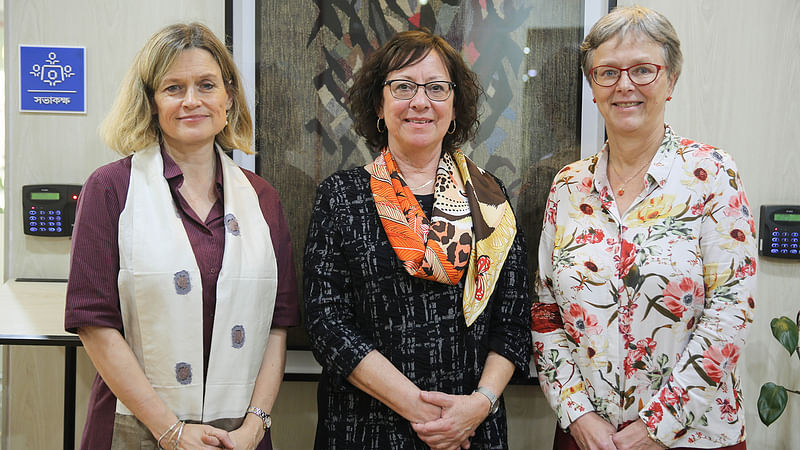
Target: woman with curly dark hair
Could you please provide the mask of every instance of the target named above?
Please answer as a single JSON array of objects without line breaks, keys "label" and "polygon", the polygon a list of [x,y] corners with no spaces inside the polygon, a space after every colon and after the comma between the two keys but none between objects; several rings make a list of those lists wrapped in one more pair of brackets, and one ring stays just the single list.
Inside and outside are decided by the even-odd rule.
[{"label": "woman with curly dark hair", "polygon": [[323,367],[318,396],[319,419],[315,447],[327,449],[408,449],[507,448],[506,416],[501,395],[515,369],[527,372],[530,346],[528,288],[524,238],[516,229],[516,220],[501,182],[469,160],[458,148],[474,136],[478,126],[478,102],[483,90],[459,54],[442,38],[424,30],[398,33],[366,59],[348,94],[356,129],[379,154],[372,163],[331,175],[318,189],[306,246],[304,271],[306,322],[316,358]]}]

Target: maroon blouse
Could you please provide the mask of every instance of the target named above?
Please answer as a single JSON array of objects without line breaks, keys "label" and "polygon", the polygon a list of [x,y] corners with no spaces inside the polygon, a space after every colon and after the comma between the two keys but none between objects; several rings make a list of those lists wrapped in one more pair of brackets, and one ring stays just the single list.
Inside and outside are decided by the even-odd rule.
[{"label": "maroon blouse", "polygon": [[[81,190],[73,233],[70,269],[66,300],[65,327],[67,331],[75,333],[79,327],[89,326],[113,327],[124,333],[119,301],[117,279],[119,270],[118,221],[126,202],[131,168],[131,156],[98,168],[88,179]],[[182,171],[163,149],[164,176],[168,182],[174,201],[178,208],[201,274],[203,298],[203,330],[204,374],[207,370],[216,301],[216,282],[222,263],[225,238],[222,175],[218,159],[216,178],[217,200],[203,223],[178,191],[183,182]],[[294,268],[290,235],[278,194],[270,184],[252,172],[242,169],[258,195],[261,211],[269,227],[278,267],[278,281],[272,327],[294,327],[299,324],[296,275]],[[98,374],[95,379],[90,394],[87,419],[82,438],[81,449],[100,449],[111,448],[116,398]],[[257,449],[263,450],[271,448],[269,431]]]}]

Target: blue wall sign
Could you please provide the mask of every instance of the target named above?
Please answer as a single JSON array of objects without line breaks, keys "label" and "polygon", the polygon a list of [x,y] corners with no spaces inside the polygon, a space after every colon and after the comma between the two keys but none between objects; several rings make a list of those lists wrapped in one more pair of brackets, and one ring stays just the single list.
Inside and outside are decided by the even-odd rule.
[{"label": "blue wall sign", "polygon": [[20,45],[20,112],[86,113],[85,47],[35,46]]}]

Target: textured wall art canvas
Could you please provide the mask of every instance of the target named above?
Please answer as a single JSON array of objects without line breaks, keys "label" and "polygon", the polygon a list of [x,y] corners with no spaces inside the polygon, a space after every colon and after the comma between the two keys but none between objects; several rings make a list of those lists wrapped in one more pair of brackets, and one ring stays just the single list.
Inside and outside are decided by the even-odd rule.
[{"label": "textured wall art canvas", "polygon": [[[297,270],[301,274],[302,252],[316,188],[320,181],[335,171],[363,165],[374,158],[373,150],[354,132],[345,94],[366,56],[399,31],[425,27],[444,37],[465,59],[477,74],[486,93],[481,105],[481,126],[476,140],[462,149],[474,161],[500,178],[507,188],[530,249],[529,268],[533,277],[544,203],[553,176],[564,165],[579,158],[581,76],[578,49],[583,33],[583,1],[570,0],[429,0],[299,0],[293,1],[257,0],[257,92],[256,97],[257,171],[279,190],[290,223]],[[289,348],[309,348],[303,329],[290,331]]]}]

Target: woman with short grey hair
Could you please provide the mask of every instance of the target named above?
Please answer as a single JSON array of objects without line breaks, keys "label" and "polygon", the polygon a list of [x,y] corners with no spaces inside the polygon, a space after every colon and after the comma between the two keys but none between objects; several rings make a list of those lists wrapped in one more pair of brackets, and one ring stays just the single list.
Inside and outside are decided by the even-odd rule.
[{"label": "woman with short grey hair", "polygon": [[741,384],[735,368],[754,312],[756,249],[754,220],[735,164],[730,156],[711,146],[678,136],[664,121],[666,102],[670,101],[682,64],[680,42],[673,27],[661,13],[636,6],[616,9],[596,23],[581,45],[583,70],[605,123],[608,139],[599,153],[566,166],[557,174],[550,190],[539,248],[539,300],[532,308],[534,352],[540,383],[558,419],[554,449],[626,449],[699,448],[746,449]]}]

